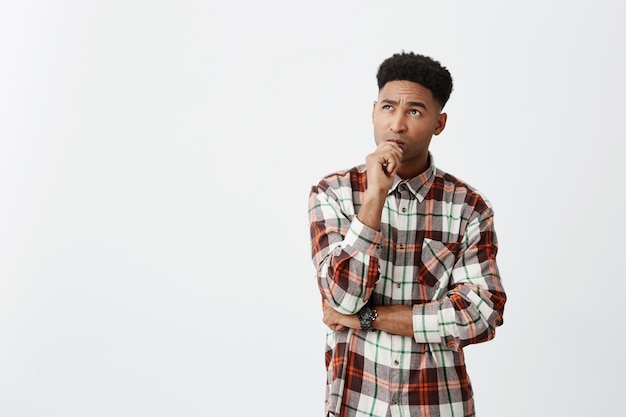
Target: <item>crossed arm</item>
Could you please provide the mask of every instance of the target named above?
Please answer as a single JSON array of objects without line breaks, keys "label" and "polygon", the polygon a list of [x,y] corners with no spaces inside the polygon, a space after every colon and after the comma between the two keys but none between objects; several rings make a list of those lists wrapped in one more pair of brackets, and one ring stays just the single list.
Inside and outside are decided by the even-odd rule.
[{"label": "crossed arm", "polygon": [[[496,246],[490,209],[468,223],[464,243],[457,266],[453,268],[449,283],[442,297],[413,305],[375,305],[379,315],[372,323],[373,328],[391,334],[413,337],[418,343],[443,343],[449,346],[483,342],[494,337],[496,327],[502,324],[502,314],[506,297],[502,289],[495,261]],[[333,331],[340,331],[347,328],[360,329],[360,323],[356,314],[372,295],[378,274],[378,261],[373,248],[377,245],[363,242],[376,242],[377,236],[372,237],[374,232],[354,220],[345,231],[346,236],[339,246],[331,240],[325,240],[329,235],[321,222],[313,222],[314,242],[320,250],[314,252],[320,263],[318,281],[324,302],[322,306],[324,323]],[[337,248],[331,253],[327,248],[334,244]],[[324,203],[331,207],[332,201],[326,199]],[[366,272],[360,282],[360,272]]]},{"label": "crossed arm", "polygon": [[[413,336],[412,314],[412,307],[403,305],[390,305],[386,306],[375,306],[379,316],[372,322],[372,328],[384,331],[388,333],[393,334],[411,337]],[[323,303],[323,322],[333,331],[337,332],[347,328],[360,329],[360,323],[356,314],[350,315],[341,314],[331,307],[325,300]]]},{"label": "crossed arm", "polygon": [[[348,217],[355,212],[346,190],[354,190],[362,184],[352,177],[342,177],[331,187],[324,183],[312,189],[310,200],[311,231],[314,261],[318,269],[318,281],[323,300],[323,322],[333,331],[340,331],[346,328],[360,329],[360,323],[356,314],[368,301],[372,295],[378,278],[378,249],[382,238],[380,232],[381,213],[388,184],[380,185],[378,181],[372,181],[372,171],[368,162],[367,188],[362,195],[361,206],[355,218]],[[502,323],[502,314],[506,297],[502,288],[495,261],[497,246],[493,229],[492,211],[483,203],[483,210],[473,212],[473,217],[468,220],[458,255],[457,265],[445,269],[451,272],[450,281],[442,297],[412,305],[376,305],[378,316],[372,323],[373,328],[391,334],[413,337],[419,343],[444,343],[448,345],[462,345],[490,340],[495,334],[495,328]],[[439,255],[433,252],[433,259]]]}]

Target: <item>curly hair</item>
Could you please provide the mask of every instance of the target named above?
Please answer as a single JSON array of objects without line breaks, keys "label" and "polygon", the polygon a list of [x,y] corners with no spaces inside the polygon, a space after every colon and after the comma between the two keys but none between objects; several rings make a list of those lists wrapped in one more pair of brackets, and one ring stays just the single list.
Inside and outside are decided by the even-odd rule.
[{"label": "curly hair", "polygon": [[448,100],[452,91],[453,85],[452,78],[450,72],[437,61],[429,57],[411,52],[404,52],[395,54],[383,61],[378,70],[377,77],[379,92],[387,82],[399,80],[415,82],[430,90],[434,98],[440,105],[442,109]]}]

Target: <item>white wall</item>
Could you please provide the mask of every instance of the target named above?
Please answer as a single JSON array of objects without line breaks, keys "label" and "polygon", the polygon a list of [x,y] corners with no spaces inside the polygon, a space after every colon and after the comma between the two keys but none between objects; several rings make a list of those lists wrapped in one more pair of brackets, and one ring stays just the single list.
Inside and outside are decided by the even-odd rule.
[{"label": "white wall", "polygon": [[623,322],[618,308],[624,289],[623,153],[621,126],[625,107],[623,3],[607,0],[590,2],[404,1],[232,1],[2,1],[0,4],[0,417],[209,416],[228,415],[321,416],[323,398],[323,327],[308,245],[307,200],[309,187],[327,172],[360,163],[373,146],[370,113],[376,94],[375,73],[381,60],[402,49],[433,55],[451,70],[457,85],[448,106],[449,125],[431,146],[438,165],[483,190],[494,203],[501,247],[500,266],[509,296],[504,325],[494,341],[466,349],[480,417],[614,415],[621,407]]}]

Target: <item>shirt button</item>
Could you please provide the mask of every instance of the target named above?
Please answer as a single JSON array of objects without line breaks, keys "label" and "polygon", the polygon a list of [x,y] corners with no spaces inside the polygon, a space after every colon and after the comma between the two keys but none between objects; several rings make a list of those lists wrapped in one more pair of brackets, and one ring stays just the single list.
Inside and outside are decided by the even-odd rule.
[{"label": "shirt button", "polygon": [[404,249],[404,245],[403,244],[399,244],[399,249],[403,250]]},{"label": "shirt button", "polygon": [[399,365],[399,361],[397,360],[395,360],[394,363],[395,366],[398,366]]},{"label": "shirt button", "polygon": [[397,405],[397,399],[393,399],[392,401],[392,405]]},{"label": "shirt button", "polygon": [[397,283],[396,286],[397,288],[401,288],[401,284],[399,283]]},{"label": "shirt button", "polygon": [[402,213],[406,213],[407,211],[406,207],[404,207],[401,209]]}]

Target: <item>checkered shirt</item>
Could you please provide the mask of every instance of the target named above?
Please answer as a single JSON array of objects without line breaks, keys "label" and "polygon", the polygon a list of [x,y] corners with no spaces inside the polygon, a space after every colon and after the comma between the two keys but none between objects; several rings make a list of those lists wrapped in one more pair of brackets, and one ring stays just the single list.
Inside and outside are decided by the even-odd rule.
[{"label": "checkered shirt", "polygon": [[325,415],[346,416],[445,416],[464,417],[475,416],[472,386],[464,363],[463,346],[492,340],[497,326],[502,324],[506,298],[496,262],[497,244],[491,204],[478,191],[462,181],[436,168],[430,155],[431,166],[422,174],[410,180],[396,179],[386,198],[380,231],[367,227],[356,218],[366,187],[365,165],[327,176],[311,189],[309,203],[312,256],[322,297],[341,313],[355,315],[368,301],[374,305],[408,305],[413,307],[413,338],[376,330],[368,331],[353,329],[327,333],[325,351],[327,382]]}]

